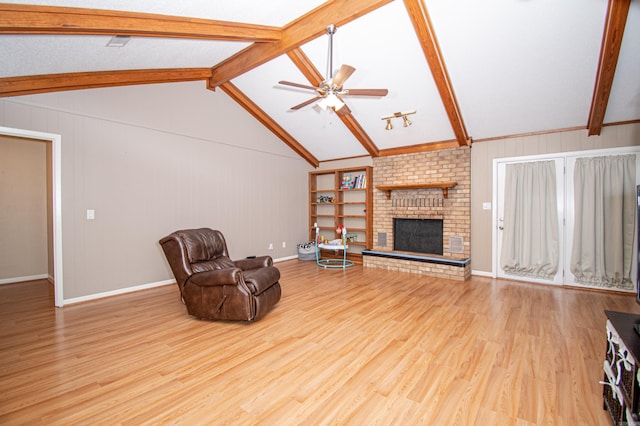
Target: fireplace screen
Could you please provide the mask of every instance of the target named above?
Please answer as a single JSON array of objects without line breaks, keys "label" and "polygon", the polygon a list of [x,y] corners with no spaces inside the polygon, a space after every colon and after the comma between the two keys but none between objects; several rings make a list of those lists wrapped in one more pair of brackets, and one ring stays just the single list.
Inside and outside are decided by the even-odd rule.
[{"label": "fireplace screen", "polygon": [[421,253],[443,255],[443,219],[407,219],[393,218],[394,228],[394,250],[399,251],[404,251]]}]

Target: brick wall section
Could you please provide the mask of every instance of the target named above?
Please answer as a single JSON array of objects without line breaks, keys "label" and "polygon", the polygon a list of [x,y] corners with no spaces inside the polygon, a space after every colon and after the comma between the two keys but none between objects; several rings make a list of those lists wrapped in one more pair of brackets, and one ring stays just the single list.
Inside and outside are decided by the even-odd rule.
[{"label": "brick wall section", "polygon": [[402,272],[420,274],[434,277],[451,279],[461,281],[471,278],[471,268],[470,263],[461,267],[431,263],[419,262],[403,259],[396,259],[371,256],[363,256],[363,266]]},{"label": "brick wall section", "polygon": [[[373,160],[373,184],[374,188],[373,207],[374,218],[373,223],[374,251],[393,251],[393,217],[424,219],[432,218],[443,219],[443,240],[444,256],[458,259],[470,257],[470,236],[471,152],[468,146],[453,149],[375,158]],[[470,265],[465,268],[428,264],[397,259],[375,258],[366,255],[365,266],[390,268],[437,276],[448,276],[455,275],[457,279],[467,279],[470,275]],[[377,186],[428,183],[435,182],[457,182],[457,186],[448,190],[448,198],[444,199],[441,189],[400,190],[391,192],[391,199],[387,200],[385,192],[375,189]],[[458,236],[464,239],[464,254],[449,255],[449,237]],[[387,246],[380,245],[379,233],[387,233]]]}]

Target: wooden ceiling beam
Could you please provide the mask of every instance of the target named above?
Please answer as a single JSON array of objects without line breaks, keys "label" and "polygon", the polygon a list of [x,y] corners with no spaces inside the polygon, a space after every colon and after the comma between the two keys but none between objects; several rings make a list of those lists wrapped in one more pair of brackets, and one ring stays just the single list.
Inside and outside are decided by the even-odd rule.
[{"label": "wooden ceiling beam", "polygon": [[303,52],[301,48],[295,48],[287,52],[287,55],[290,59],[302,73],[312,86],[318,87],[324,80],[324,78],[319,71],[304,52]]},{"label": "wooden ceiling beam", "polygon": [[208,87],[214,88],[287,52],[325,34],[327,25],[334,24],[339,27],[358,18],[391,2],[393,0],[333,0],[327,2],[282,28],[282,39],[274,43],[264,44],[253,44],[216,66],[212,68],[212,77]]},{"label": "wooden ceiling beam", "polygon": [[590,110],[587,127],[589,136],[594,135],[600,135],[614,78],[625,27],[630,6],[630,0],[609,0],[596,79]]},{"label": "wooden ceiling beam", "polygon": [[471,145],[471,139],[468,135],[446,67],[438,43],[435,32],[432,25],[425,5],[423,0],[404,0],[404,3],[415,30],[416,34],[421,45],[451,125],[455,136],[459,146],[464,146]]},{"label": "wooden ceiling beam", "polygon": [[225,82],[219,86],[225,93],[240,105],[256,119],[279,138],[312,166],[317,168],[319,165],[319,161],[287,132],[272,119],[265,111],[260,108],[241,91],[234,85],[230,82]]},{"label": "wooden ceiling beam", "polygon": [[[324,79],[321,74],[300,48],[294,48],[286,54],[303,74],[312,85],[317,87]],[[341,114],[335,113],[372,157],[377,157],[379,154],[379,150],[368,135],[353,116],[352,114]]]},{"label": "wooden ceiling beam", "polygon": [[254,42],[278,42],[281,38],[281,30],[276,27],[165,15],[108,10],[11,4],[0,4],[0,34],[29,34],[116,35],[151,37],[200,39]]},{"label": "wooden ceiling beam", "polygon": [[16,96],[61,91],[120,86],[174,82],[195,81],[200,80],[207,81],[212,73],[210,68],[183,68],[179,69],[159,69],[92,72],[69,73],[0,78],[0,97]]},{"label": "wooden ceiling beam", "polygon": [[419,153],[420,152],[428,152],[446,149],[451,149],[460,147],[458,141],[454,140],[449,141],[433,142],[416,145],[412,145],[393,148],[384,149],[380,151],[380,157]]}]

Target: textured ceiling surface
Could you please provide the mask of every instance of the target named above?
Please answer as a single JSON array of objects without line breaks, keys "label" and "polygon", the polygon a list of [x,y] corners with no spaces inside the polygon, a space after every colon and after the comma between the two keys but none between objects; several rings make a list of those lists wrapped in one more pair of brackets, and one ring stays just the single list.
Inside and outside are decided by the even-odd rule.
[{"label": "textured ceiling surface", "polygon": [[[423,0],[434,31],[463,126],[470,138],[477,140],[573,128],[586,128],[592,104],[608,4],[606,0],[489,0],[481,2],[470,0]],[[374,147],[382,152],[456,141],[455,131],[405,2],[396,0],[340,25],[333,39],[333,72],[345,63],[357,68],[344,85],[348,88],[388,88],[386,97],[344,96],[352,117]],[[11,34],[5,32],[0,37],[0,86],[3,78],[63,73],[172,68],[212,68],[251,45],[252,41],[205,40],[134,36],[124,48],[105,47],[110,35]],[[309,81],[285,53],[232,78],[230,82],[319,161],[367,155],[372,153],[334,111],[324,111],[312,104],[295,111],[289,108],[315,96],[312,91],[277,84],[280,79],[310,85]],[[90,8],[148,13],[262,25],[282,28],[326,3],[318,0],[222,1],[194,0],[175,1],[91,0],[33,1],[7,1],[6,3]],[[640,1],[632,0],[604,119],[604,124],[640,120]],[[300,48],[323,77],[327,73],[329,37],[323,35],[301,44]],[[394,129],[387,131],[382,116],[416,109],[411,126],[403,127],[401,119],[393,119]],[[333,22],[314,22],[321,29]]]}]

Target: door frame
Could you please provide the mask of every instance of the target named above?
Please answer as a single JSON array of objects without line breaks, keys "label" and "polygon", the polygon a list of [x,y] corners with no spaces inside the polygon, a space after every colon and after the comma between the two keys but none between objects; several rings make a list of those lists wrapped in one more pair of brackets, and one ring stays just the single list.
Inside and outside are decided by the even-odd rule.
[{"label": "door frame", "polygon": [[64,307],[63,286],[63,263],[62,240],[62,199],[61,160],[62,140],[61,135],[49,133],[0,126],[0,134],[13,137],[35,139],[52,142],[52,186],[53,198],[52,202],[53,208],[53,261],[54,301],[54,306],[59,307]]}]

